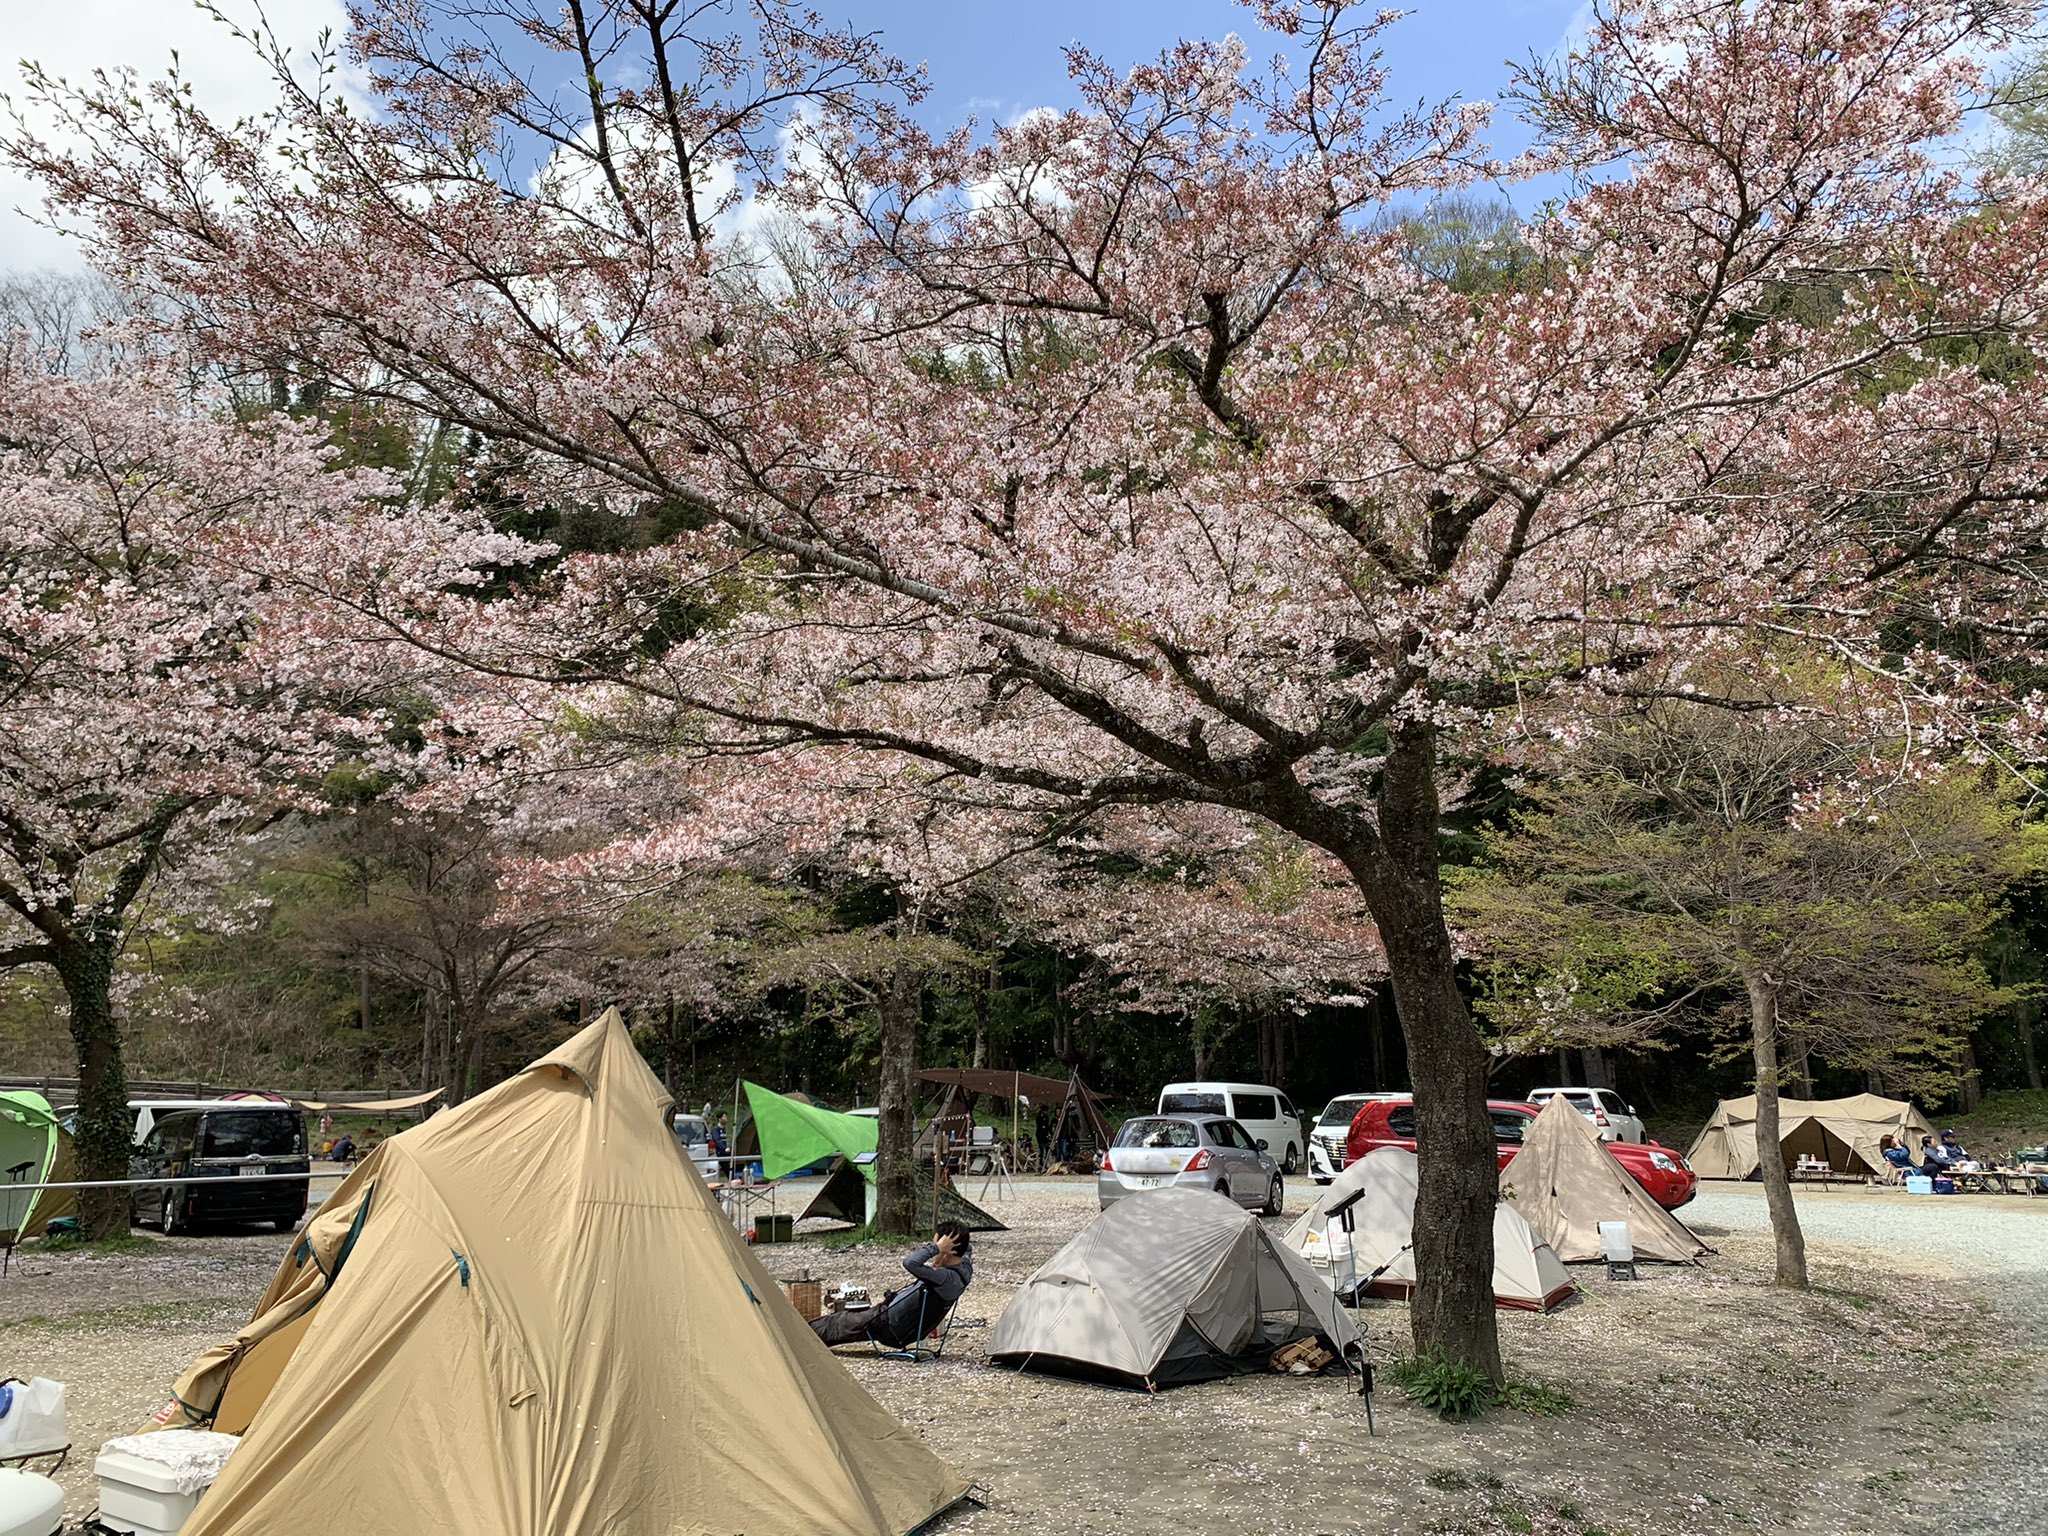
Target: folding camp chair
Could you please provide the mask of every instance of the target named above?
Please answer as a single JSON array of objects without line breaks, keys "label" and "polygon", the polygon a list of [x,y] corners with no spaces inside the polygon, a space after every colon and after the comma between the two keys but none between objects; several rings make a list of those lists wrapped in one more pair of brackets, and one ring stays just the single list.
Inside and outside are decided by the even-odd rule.
[{"label": "folding camp chair", "polygon": [[[936,1300],[930,1288],[920,1282],[916,1285],[920,1295],[917,1331],[907,1345],[888,1348],[870,1335],[869,1342],[878,1357],[916,1362],[940,1358],[951,1331],[955,1309],[955,1305]],[[931,1315],[935,1308],[938,1314],[935,1318]]]}]

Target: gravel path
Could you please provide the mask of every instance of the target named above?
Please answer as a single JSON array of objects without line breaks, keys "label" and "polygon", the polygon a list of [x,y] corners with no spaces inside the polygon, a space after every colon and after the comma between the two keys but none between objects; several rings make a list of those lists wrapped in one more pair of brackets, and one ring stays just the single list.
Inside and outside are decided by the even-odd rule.
[{"label": "gravel path", "polygon": [[[1911,1198],[1892,1192],[1807,1192],[1797,1198],[1802,1226],[1809,1240],[1883,1253],[1886,1266],[1993,1282],[1985,1290],[2023,1338],[2048,1339],[2048,1202],[2004,1197]],[[2048,1471],[2039,1454],[2039,1426],[2048,1419],[2048,1369],[2039,1369],[2021,1394],[1988,1423],[1966,1424],[1983,1457],[1974,1475],[1952,1487],[1952,1499],[1936,1524],[1945,1536],[1999,1536],[2042,1527],[2048,1507]],[[1691,1224],[1767,1233],[1768,1220],[1760,1190],[1703,1193],[1683,1214]]]}]

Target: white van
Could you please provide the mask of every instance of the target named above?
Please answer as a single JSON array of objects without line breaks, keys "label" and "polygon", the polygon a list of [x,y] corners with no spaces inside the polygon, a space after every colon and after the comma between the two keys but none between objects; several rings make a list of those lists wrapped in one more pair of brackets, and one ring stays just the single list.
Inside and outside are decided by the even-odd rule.
[{"label": "white van", "polygon": [[1271,1086],[1228,1082],[1191,1082],[1166,1085],[1158,1098],[1157,1114],[1217,1114],[1233,1119],[1290,1175],[1298,1174],[1304,1166],[1305,1139],[1300,1118],[1286,1095]]}]

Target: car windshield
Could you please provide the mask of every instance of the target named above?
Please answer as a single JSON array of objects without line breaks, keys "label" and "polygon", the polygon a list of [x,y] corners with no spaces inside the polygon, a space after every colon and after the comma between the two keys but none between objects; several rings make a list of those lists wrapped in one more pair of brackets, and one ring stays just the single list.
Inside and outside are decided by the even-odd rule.
[{"label": "car windshield", "polygon": [[692,1116],[679,1116],[674,1119],[673,1126],[674,1132],[682,1140],[690,1143],[708,1141],[709,1129],[707,1122],[700,1117]]},{"label": "car windshield", "polygon": [[1120,1147],[1191,1149],[1198,1147],[1199,1141],[1195,1126],[1185,1120],[1141,1119],[1127,1122],[1118,1134],[1116,1145]]},{"label": "car windshield", "polygon": [[224,1112],[205,1115],[198,1155],[203,1157],[238,1158],[253,1156],[287,1156],[305,1151],[303,1116],[296,1113]]},{"label": "car windshield", "polygon": [[1181,1092],[1163,1094],[1160,1104],[1160,1113],[1207,1114],[1222,1115],[1226,1113],[1224,1095],[1220,1093]]},{"label": "car windshield", "polygon": [[1319,1127],[1348,1126],[1355,1117],[1359,1108],[1365,1101],[1361,1098],[1344,1098],[1331,1101],[1326,1107],[1318,1123]]}]

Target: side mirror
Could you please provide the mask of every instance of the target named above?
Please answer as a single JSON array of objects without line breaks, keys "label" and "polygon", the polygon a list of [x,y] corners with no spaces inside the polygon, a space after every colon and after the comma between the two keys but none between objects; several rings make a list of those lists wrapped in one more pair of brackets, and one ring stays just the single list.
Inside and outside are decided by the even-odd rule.
[{"label": "side mirror", "polygon": [[1257,1148],[1262,1152],[1268,1150],[1268,1142],[1264,1139],[1258,1139],[1256,1143]]},{"label": "side mirror", "polygon": [[1637,1116],[1638,1112],[1634,1106],[1631,1104],[1625,1106],[1625,1113],[1631,1116]]}]

